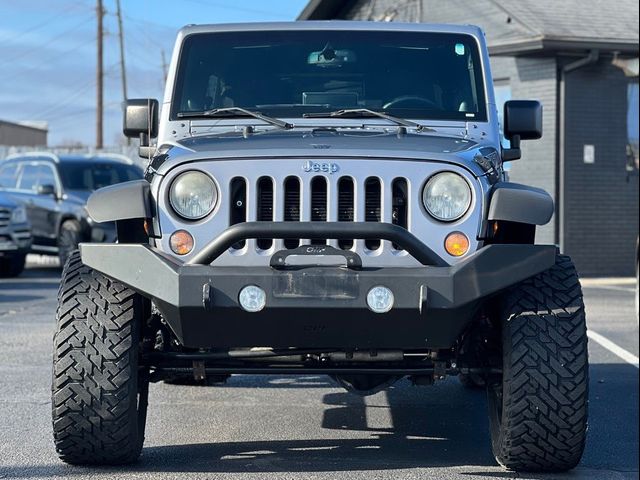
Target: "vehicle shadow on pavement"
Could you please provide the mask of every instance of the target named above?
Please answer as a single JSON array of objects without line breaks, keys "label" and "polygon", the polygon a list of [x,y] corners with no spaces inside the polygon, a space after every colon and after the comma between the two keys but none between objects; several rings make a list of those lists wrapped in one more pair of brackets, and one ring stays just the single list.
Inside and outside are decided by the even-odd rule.
[{"label": "vehicle shadow on pavement", "polygon": [[162,462],[165,471],[178,472],[300,472],[386,470],[432,466],[474,465],[479,466],[495,466],[488,442],[488,424],[484,391],[465,391],[455,379],[431,388],[410,387],[408,380],[401,382],[384,393],[366,398],[343,391],[325,393],[321,429],[343,431],[345,438],[326,438],[298,440],[278,440],[212,443],[144,448],[140,469],[153,468],[156,462]]},{"label": "vehicle shadow on pavement", "polygon": [[[370,471],[443,467],[456,468],[457,473],[468,477],[511,478],[522,476],[512,472],[496,470],[497,466],[491,453],[484,391],[466,390],[453,379],[431,387],[410,387],[407,381],[403,381],[382,394],[366,398],[340,391],[325,393],[321,428],[328,438],[199,443],[145,447],[140,462],[129,466],[81,468],[68,466],[61,463],[0,468],[0,478],[40,478],[55,475],[68,477],[114,475],[122,479],[135,472],[175,473],[302,472]],[[527,479],[590,478],[607,477],[607,472],[629,473],[620,478],[637,478],[638,454],[638,369],[626,364],[593,364],[590,371],[590,427],[584,459],[574,472],[564,475],[525,474]],[[269,384],[254,376],[254,381],[262,388]],[[164,428],[180,428],[167,424]]]},{"label": "vehicle shadow on pavement", "polygon": [[[366,399],[347,392],[326,393],[322,401],[326,406],[322,420],[322,429],[345,431],[345,438],[356,432],[367,432],[368,438],[353,438],[206,443],[202,444],[149,447],[144,449],[142,461],[133,469],[169,472],[310,472],[329,471],[390,470],[407,468],[475,466],[465,475],[514,478],[515,473],[495,471],[496,464],[490,448],[485,392],[476,390],[466,390],[454,380],[432,387],[410,387],[406,380],[385,392],[387,402],[377,401],[378,396]],[[583,469],[637,471],[638,459],[638,370],[627,364],[595,364],[591,366],[590,405],[590,429],[584,458],[577,472]],[[380,428],[370,425],[377,411],[386,409],[391,423]],[[547,475],[527,474],[527,478],[551,478]],[[484,472],[482,467],[491,467]]]}]

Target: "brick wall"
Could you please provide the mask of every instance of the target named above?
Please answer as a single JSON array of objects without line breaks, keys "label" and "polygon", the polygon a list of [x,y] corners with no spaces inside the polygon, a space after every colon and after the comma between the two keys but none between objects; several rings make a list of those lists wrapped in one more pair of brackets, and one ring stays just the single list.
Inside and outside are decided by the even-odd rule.
[{"label": "brick wall", "polygon": [[[491,64],[494,82],[507,83],[511,86],[511,99],[529,99],[541,101],[543,108],[543,139],[522,142],[522,158],[509,164],[509,172],[510,180],[544,189],[557,201],[556,188],[556,126],[557,70],[555,57],[492,57]],[[551,244],[556,243],[556,215],[550,223],[537,229],[536,242]]]},{"label": "brick wall", "polygon": [[[604,58],[596,64],[567,73],[565,83],[565,120],[566,129],[564,179],[564,249],[574,260],[582,275],[633,275],[635,271],[635,252],[638,233],[638,174],[629,176],[625,169],[627,136],[626,121],[628,80],[620,69],[611,65],[611,58]],[[595,145],[595,164],[584,164],[584,144]]]}]

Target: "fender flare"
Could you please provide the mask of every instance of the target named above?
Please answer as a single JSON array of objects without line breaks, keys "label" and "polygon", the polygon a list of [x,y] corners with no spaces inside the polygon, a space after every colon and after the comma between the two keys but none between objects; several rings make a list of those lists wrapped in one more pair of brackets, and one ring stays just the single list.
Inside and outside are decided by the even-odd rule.
[{"label": "fender flare", "polygon": [[102,188],[92,193],[87,202],[86,209],[93,220],[99,223],[122,220],[144,218],[152,218],[150,190],[150,186],[148,182],[144,180],[135,180],[117,184]]},{"label": "fender flare", "polygon": [[555,211],[553,199],[547,192],[541,189],[520,184],[507,182],[499,182],[493,186],[491,200],[489,205],[488,220],[499,220],[515,222],[534,225],[545,225],[550,221]]}]

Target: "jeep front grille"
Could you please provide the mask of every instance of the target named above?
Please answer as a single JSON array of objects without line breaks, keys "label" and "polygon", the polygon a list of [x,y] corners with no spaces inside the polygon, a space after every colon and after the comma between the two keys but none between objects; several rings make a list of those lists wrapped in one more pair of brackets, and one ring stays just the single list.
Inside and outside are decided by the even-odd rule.
[{"label": "jeep front grille", "polygon": [[[258,181],[256,186],[257,196],[257,221],[273,221],[274,200],[273,181],[270,177],[261,177]],[[273,244],[273,239],[257,239],[257,247],[262,250],[268,250]]]},{"label": "jeep front grille", "polygon": [[[314,176],[309,183],[309,202],[302,202],[302,187],[299,177],[287,177],[282,184],[283,194],[279,196],[274,195],[274,180],[269,177],[260,177],[255,184],[256,200],[256,221],[299,221],[303,219],[314,221],[329,221],[330,198],[329,183],[324,176]],[[337,182],[331,184],[337,188],[337,221],[350,222],[355,221],[356,203],[354,180],[350,177],[340,177]],[[382,184],[380,178],[370,176],[364,183],[364,222],[382,222]],[[247,218],[245,202],[247,187],[245,178],[235,177],[230,184],[231,194],[229,198],[230,225],[254,219]],[[392,214],[391,223],[407,228],[407,183],[405,178],[394,178],[392,182],[393,187]],[[328,239],[284,239],[284,248],[290,249],[298,247],[302,242],[317,245],[328,244]],[[256,247],[260,250],[268,250],[273,246],[274,239],[256,239]],[[377,239],[367,239],[364,244],[368,250],[375,251],[381,247],[381,241]],[[336,246],[343,249],[353,249],[354,240],[340,240]],[[233,246],[234,250],[242,250],[246,244],[242,241]],[[275,204],[276,198],[282,198],[283,208],[279,209]],[[307,215],[301,215],[303,204],[309,205]],[[281,218],[274,218],[274,211],[281,211]],[[401,250],[396,245],[395,250]]]},{"label": "jeep front grille", "polygon": [[9,225],[11,216],[11,210],[3,208],[0,208],[0,227],[5,227]]},{"label": "jeep front grille", "polygon": [[[453,229],[465,232],[471,240],[471,251],[477,249],[483,196],[482,188],[469,171],[457,166],[433,161],[360,158],[337,159],[337,171],[308,172],[305,166],[306,159],[291,158],[204,159],[194,163],[186,162],[168,175],[152,184],[153,193],[158,202],[158,212],[161,237],[155,245],[164,251],[170,253],[169,236],[178,229],[187,229],[195,238],[194,253],[180,258],[185,262],[231,225],[243,222],[260,221],[289,222],[293,221],[364,222],[378,222],[393,223],[409,230],[443,258],[448,258],[444,246],[444,238]],[[473,213],[453,224],[434,221],[424,210],[421,193],[426,179],[443,169],[455,171],[467,178],[474,191]],[[210,173],[216,180],[219,191],[219,202],[212,214],[204,219],[193,222],[186,222],[174,213],[168,202],[168,190],[175,175],[191,169],[199,169]],[[312,240],[308,238],[275,239],[262,238],[241,240],[212,263],[218,267],[252,266],[267,266],[275,252],[310,244]],[[358,253],[365,267],[394,266],[410,267],[420,264],[412,256],[388,240],[371,239],[313,239],[314,243],[320,243]]]},{"label": "jeep front grille", "polygon": [[[355,200],[354,193],[354,183],[352,177],[341,177],[337,183],[338,187],[338,221],[349,222],[354,222],[354,210],[355,212],[354,204]],[[353,240],[340,240],[338,243],[340,248],[345,249],[351,249],[353,246]]]}]

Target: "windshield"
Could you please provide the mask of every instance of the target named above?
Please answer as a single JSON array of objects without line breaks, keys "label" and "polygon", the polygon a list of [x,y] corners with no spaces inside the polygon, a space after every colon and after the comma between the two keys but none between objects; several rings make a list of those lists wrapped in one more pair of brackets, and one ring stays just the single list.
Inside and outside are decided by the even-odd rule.
[{"label": "windshield", "polygon": [[79,163],[75,163],[61,164],[60,169],[61,179],[63,184],[66,189],[75,190],[84,190],[93,191],[103,187],[126,181],[135,180],[142,178],[142,170],[132,165],[112,163]]},{"label": "windshield", "polygon": [[462,34],[358,31],[263,31],[247,32],[192,34],[185,39],[180,57],[171,115],[175,120],[179,113],[198,112],[227,107],[241,107],[272,116],[295,118],[311,113],[327,113],[340,109],[365,108],[404,118],[474,121],[486,121],[486,109],[481,67],[476,40],[471,36]]}]

